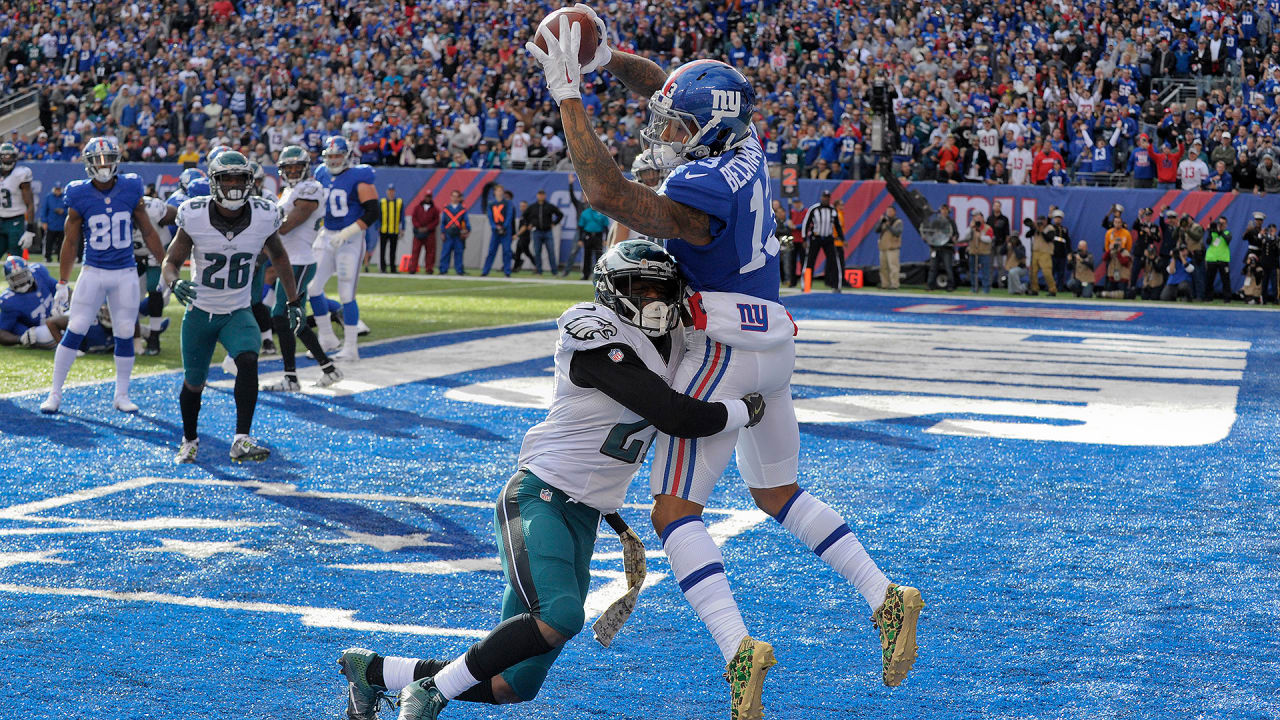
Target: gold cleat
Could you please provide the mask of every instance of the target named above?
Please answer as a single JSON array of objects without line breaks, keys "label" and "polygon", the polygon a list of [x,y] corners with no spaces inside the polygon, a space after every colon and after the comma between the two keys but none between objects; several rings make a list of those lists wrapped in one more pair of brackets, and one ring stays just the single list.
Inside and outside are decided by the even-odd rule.
[{"label": "gold cleat", "polygon": [[730,720],[763,720],[762,698],[763,683],[769,668],[776,664],[770,643],[755,640],[748,636],[742,640],[724,675],[731,687]]},{"label": "gold cleat", "polygon": [[919,590],[912,587],[889,584],[883,604],[873,615],[873,622],[880,632],[883,668],[883,681],[886,686],[896,687],[905,679],[917,657],[916,629],[920,612],[924,606]]}]

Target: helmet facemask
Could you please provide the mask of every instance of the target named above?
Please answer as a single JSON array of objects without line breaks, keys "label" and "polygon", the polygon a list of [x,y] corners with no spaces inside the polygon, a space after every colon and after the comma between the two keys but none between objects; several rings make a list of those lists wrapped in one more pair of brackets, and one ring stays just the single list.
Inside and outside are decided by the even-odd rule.
[{"label": "helmet facemask", "polygon": [[287,187],[293,187],[305,180],[309,166],[308,162],[290,162],[278,164],[278,171],[282,181]]},{"label": "helmet facemask", "polygon": [[337,175],[347,169],[349,162],[349,154],[334,150],[326,149],[322,157],[324,163],[326,167],[332,175]]},{"label": "helmet facemask", "polygon": [[11,151],[0,152],[0,174],[8,175],[16,166],[18,158],[16,153]]},{"label": "helmet facemask", "polygon": [[210,178],[211,192],[216,202],[224,208],[232,211],[240,209],[247,201],[251,194],[253,187],[253,173],[247,168],[239,170],[220,173]]},{"label": "helmet facemask", "polygon": [[622,321],[638,328],[646,335],[652,337],[661,337],[668,334],[680,324],[680,310],[682,298],[682,286],[680,281],[665,274],[658,275],[647,273],[643,270],[629,270],[604,274],[602,281],[608,294],[613,296],[612,308]]},{"label": "helmet facemask", "polygon": [[112,152],[99,152],[85,157],[86,172],[91,180],[101,183],[108,183],[116,176],[119,160],[119,154]]},{"label": "helmet facemask", "polygon": [[[641,132],[642,139],[652,155],[655,166],[660,169],[670,170],[691,161],[704,158],[710,153],[706,147],[695,145],[700,136],[695,119],[691,115],[671,109],[669,98],[664,97],[659,93],[655,93],[649,104],[650,113],[649,122]],[[680,137],[684,140],[669,140],[668,137]]]},{"label": "helmet facemask", "polygon": [[16,293],[25,293],[30,291],[35,288],[35,283],[33,275],[29,267],[24,263],[20,267],[16,267],[12,272],[6,273],[9,289]]}]

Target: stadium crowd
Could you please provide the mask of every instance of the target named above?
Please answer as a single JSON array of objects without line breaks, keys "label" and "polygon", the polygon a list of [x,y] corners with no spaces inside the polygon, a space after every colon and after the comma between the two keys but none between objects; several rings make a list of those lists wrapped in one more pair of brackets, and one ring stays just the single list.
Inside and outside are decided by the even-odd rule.
[{"label": "stadium crowd", "polygon": [[[1274,132],[1280,129],[1280,42],[1273,41],[1280,0],[1146,3],[1131,0],[1036,4],[925,1],[850,3],[834,0],[734,0],[730,3],[653,1],[600,3],[618,47],[653,56],[668,67],[694,57],[718,57],[742,69],[761,94],[758,124],[772,162],[781,162],[787,149],[798,149],[806,178],[867,179],[876,173],[862,97],[879,73],[893,84],[899,134],[894,150],[894,170],[917,181],[1001,183],[1113,182],[1120,172],[1133,185],[1280,192],[1280,165]],[[42,132],[18,140],[26,160],[73,158],[89,135],[116,134],[129,160],[194,162],[213,144],[230,144],[260,159],[295,141],[317,150],[324,137],[338,132],[352,139],[364,163],[448,167],[554,167],[565,155],[558,115],[521,47],[549,5],[525,2],[338,2],[127,1],[23,3],[0,1],[0,96],[31,88],[39,89]],[[645,121],[645,106],[605,73],[588,78],[583,98],[620,164],[627,168],[640,149],[635,127]],[[1199,79],[1204,89],[1192,103],[1161,102],[1162,78]]]}]

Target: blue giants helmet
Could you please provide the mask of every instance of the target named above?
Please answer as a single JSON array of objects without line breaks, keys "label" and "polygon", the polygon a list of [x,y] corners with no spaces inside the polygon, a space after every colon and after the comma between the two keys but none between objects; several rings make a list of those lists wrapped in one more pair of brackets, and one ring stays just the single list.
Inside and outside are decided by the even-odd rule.
[{"label": "blue giants helmet", "polygon": [[331,174],[335,176],[346,170],[349,165],[351,150],[350,143],[343,137],[337,135],[326,138],[321,155],[322,159]]},{"label": "blue giants helmet", "polygon": [[[685,163],[718,155],[741,146],[751,135],[750,120],[754,110],[755,94],[749,82],[734,68],[722,62],[711,60],[698,60],[682,66],[671,73],[662,88],[652,96],[649,102],[650,116],[648,124],[641,134],[648,146],[652,148],[655,162],[660,168],[671,169]],[[684,129],[684,134],[668,132],[671,126]]]},{"label": "blue giants helmet", "polygon": [[32,271],[26,262],[20,256],[9,256],[3,263],[4,276],[11,290],[16,293],[26,293],[35,287],[35,282]]},{"label": "blue giants helmet", "polygon": [[179,176],[179,186],[184,193],[188,192],[189,187],[192,183],[205,178],[205,174],[200,170],[196,168],[189,168],[182,171]]},{"label": "blue giants helmet", "polygon": [[90,139],[83,149],[82,157],[88,177],[92,180],[102,183],[109,183],[116,175],[118,166],[121,156],[120,146],[116,138],[108,136],[101,136]]}]

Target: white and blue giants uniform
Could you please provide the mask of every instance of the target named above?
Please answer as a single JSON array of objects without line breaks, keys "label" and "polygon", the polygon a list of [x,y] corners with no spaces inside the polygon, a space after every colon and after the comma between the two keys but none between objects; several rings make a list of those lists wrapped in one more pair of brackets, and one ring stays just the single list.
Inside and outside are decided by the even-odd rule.
[{"label": "white and blue giants uniform", "polygon": [[[367,165],[353,165],[334,176],[323,162],[314,172],[313,178],[326,190],[323,226],[325,231],[316,242],[316,267],[315,276],[309,286],[313,310],[319,318],[327,313],[328,301],[324,296],[324,288],[331,276],[337,274],[339,300],[342,304],[344,331],[351,339],[344,338],[344,346],[354,353],[359,314],[355,297],[359,271],[366,249],[364,232],[350,239],[334,250],[327,240],[330,234],[348,228],[357,222],[363,213],[358,191],[360,185],[374,183],[374,169]],[[322,342],[331,343],[332,339],[321,330],[320,335]]]},{"label": "white and blue giants uniform", "polygon": [[67,205],[81,216],[85,261],[71,299],[67,341],[73,342],[92,325],[103,302],[107,302],[117,340],[117,355],[133,356],[133,330],[138,314],[140,296],[133,242],[133,213],[144,197],[144,186],[140,176],[130,173],[120,173],[109,191],[102,192],[88,179],[69,183],[64,194]]},{"label": "white and blue giants uniform", "polygon": [[779,301],[780,280],[778,250],[764,151],[755,133],[738,149],[677,167],[658,190],[660,194],[709,215],[711,242],[701,247],[679,239],[667,240],[666,249],[676,258],[693,294],[689,302],[695,325],[686,335],[685,354],[673,384],[674,389],[706,401],[723,401],[758,391],[765,396],[768,411],[759,425],[697,440],[658,435],[650,487],[654,495],[673,494],[704,506],[736,447],[739,468],[747,485],[758,488],[776,487],[795,482],[800,442],[789,385],[794,362],[794,322]]},{"label": "white and blue giants uniform", "polygon": [[7,289],[0,296],[0,329],[19,336],[28,329],[42,324],[53,315],[56,282],[44,266],[35,262],[28,265],[35,283],[34,287],[27,292],[19,293]]}]

